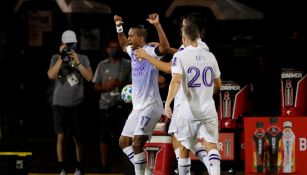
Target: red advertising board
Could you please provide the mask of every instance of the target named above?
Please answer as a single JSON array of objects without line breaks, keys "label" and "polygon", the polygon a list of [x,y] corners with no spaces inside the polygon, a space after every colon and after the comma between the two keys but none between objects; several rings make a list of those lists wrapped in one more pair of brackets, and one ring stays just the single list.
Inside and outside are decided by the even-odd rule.
[{"label": "red advertising board", "polygon": [[307,158],[307,134],[306,130],[307,116],[303,117],[244,117],[244,129],[245,151],[245,174],[300,174],[304,175],[307,174],[306,164],[305,162]]},{"label": "red advertising board", "polygon": [[307,97],[306,99],[307,91],[307,75],[304,75],[303,71],[296,70],[292,69],[283,69],[281,75],[281,115],[284,116],[298,116],[307,115],[307,107],[306,109],[307,101]]},{"label": "red advertising board", "polygon": [[234,139],[234,133],[220,133],[219,136],[219,142],[218,144],[219,150],[221,157],[222,160],[234,160],[234,146],[235,148]]}]

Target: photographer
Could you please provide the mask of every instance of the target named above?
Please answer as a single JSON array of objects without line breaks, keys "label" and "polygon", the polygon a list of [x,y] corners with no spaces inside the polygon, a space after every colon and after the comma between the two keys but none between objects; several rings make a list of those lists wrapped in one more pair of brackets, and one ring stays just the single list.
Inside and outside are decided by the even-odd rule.
[{"label": "photographer", "polygon": [[57,135],[57,144],[56,148],[60,171],[60,175],[66,175],[65,169],[66,167],[64,161],[64,139],[67,133],[72,133],[76,149],[76,155],[77,159],[75,175],[81,175],[82,147],[81,139],[82,134],[83,112],[82,104],[84,96],[84,79],[91,82],[93,75],[93,73],[91,69],[89,60],[87,56],[76,53],[77,41],[75,33],[71,30],[67,30],[62,35],[62,43],[59,49],[59,53],[52,56],[50,67],[48,71],[48,75],[49,79],[54,80],[55,85],[54,88],[52,106],[54,121],[54,128]]}]

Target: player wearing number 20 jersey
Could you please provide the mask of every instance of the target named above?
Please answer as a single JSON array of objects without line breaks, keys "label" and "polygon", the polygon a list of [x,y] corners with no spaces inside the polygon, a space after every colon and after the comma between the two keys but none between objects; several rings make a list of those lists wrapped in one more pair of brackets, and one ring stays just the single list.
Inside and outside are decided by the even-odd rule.
[{"label": "player wearing number 20 jersey", "polygon": [[[179,88],[175,97],[174,102],[174,106],[172,120],[171,120],[168,132],[170,134],[176,134],[176,132],[177,128],[176,128],[174,120],[175,122],[177,114],[180,104],[181,100],[181,98],[180,100],[182,88]],[[205,42],[204,42],[200,39],[198,39],[197,42],[198,46],[204,49],[204,51],[209,51],[209,48]],[[186,47],[182,44],[178,50],[181,51],[183,51],[185,48]]]},{"label": "player wearing number 20 jersey", "polygon": [[[181,88],[183,95],[181,95],[179,115],[185,118],[194,119],[202,119],[215,116],[217,115],[215,104],[213,98],[214,84],[214,80],[220,77],[220,71],[216,60],[214,56],[211,52],[205,50],[201,47],[195,47],[189,46],[183,50],[176,53],[173,58],[172,65],[172,73],[177,73],[182,75]],[[180,115],[185,112],[188,115]]]},{"label": "player wearing number 20 jersey", "polygon": [[[217,114],[213,97],[215,79],[220,77],[220,71],[215,56],[210,52],[205,50],[199,46],[198,47],[188,46],[183,50],[178,52],[173,56],[172,63],[172,73],[182,74],[182,78],[180,86],[180,91],[179,97],[175,100],[180,100],[180,106],[177,110],[175,121],[177,129],[176,137],[180,141],[193,137],[197,135],[201,138],[213,143],[217,143],[218,139],[218,127]],[[195,125],[202,125],[205,127],[199,130],[199,126],[192,126]],[[193,123],[198,120],[199,122]]]}]

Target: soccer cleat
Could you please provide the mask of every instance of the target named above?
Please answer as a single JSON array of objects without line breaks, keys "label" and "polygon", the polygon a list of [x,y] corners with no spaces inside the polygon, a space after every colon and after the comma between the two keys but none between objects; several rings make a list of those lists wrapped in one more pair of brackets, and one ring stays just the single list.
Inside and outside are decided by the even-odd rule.
[{"label": "soccer cleat", "polygon": [[231,168],[228,170],[228,174],[235,174],[235,172],[233,168]]},{"label": "soccer cleat", "polygon": [[82,175],[82,172],[78,169],[77,168],[74,174],[75,175]]},{"label": "soccer cleat", "polygon": [[58,175],[66,175],[66,174],[65,170],[61,170],[61,173]]}]

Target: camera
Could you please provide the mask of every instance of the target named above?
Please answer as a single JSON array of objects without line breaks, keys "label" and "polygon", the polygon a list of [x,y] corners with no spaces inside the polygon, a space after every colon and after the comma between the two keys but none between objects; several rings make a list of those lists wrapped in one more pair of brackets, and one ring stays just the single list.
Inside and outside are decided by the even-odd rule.
[{"label": "camera", "polygon": [[67,56],[68,58],[70,54],[71,55],[73,50],[69,47],[64,47],[61,53],[61,57],[63,61]]},{"label": "camera", "polygon": [[61,53],[61,58],[63,61],[60,68],[59,72],[58,77],[61,83],[63,83],[66,81],[66,77],[69,73],[70,74],[74,72],[75,74],[75,70],[73,66],[73,65],[69,56],[73,53],[73,49],[70,48],[72,47],[66,46],[68,47],[64,47]]}]

